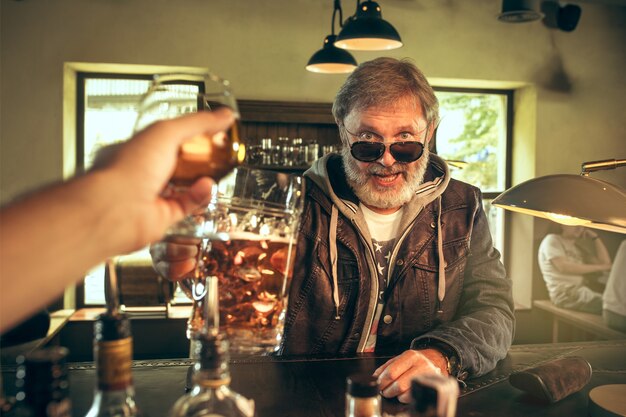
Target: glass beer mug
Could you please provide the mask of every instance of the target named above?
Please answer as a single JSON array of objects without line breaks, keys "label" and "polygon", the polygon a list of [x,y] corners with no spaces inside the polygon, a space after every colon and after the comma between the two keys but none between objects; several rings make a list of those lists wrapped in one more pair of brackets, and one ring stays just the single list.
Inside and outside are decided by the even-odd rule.
[{"label": "glass beer mug", "polygon": [[[229,337],[232,354],[265,354],[275,352],[279,347],[282,339],[288,292],[294,265],[296,240],[304,195],[304,183],[301,176],[245,167],[237,167],[219,182],[213,200],[204,213],[204,238],[199,246],[197,268],[192,276],[181,281],[181,288],[192,299],[193,305],[187,328],[187,338],[206,327],[206,312],[213,308],[205,303],[218,302],[219,317],[210,318],[211,322]],[[213,279],[218,285],[210,285]],[[216,287],[218,294],[212,294]]]}]

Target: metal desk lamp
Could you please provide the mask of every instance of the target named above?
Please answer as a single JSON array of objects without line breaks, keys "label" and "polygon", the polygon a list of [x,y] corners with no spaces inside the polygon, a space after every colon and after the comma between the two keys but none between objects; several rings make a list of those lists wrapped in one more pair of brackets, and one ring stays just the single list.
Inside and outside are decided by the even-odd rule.
[{"label": "metal desk lamp", "polygon": [[[551,220],[566,225],[578,225],[597,229],[626,234],[626,193],[624,188],[588,176],[592,172],[626,166],[626,159],[612,159],[582,163],[581,175],[552,175],[532,179],[509,189],[493,200],[492,205],[505,209]],[[626,395],[626,384],[613,384],[594,387],[589,394],[589,412],[591,417],[623,415],[626,411],[626,406],[623,400]]]},{"label": "metal desk lamp", "polygon": [[494,199],[492,205],[508,210],[548,219],[566,225],[577,225],[614,232],[626,234],[626,191],[620,187],[601,180],[590,178],[589,173],[601,170],[613,169],[626,165],[626,159],[613,159],[609,160],[586,162],[582,164],[582,171],[580,175],[563,174],[540,177],[529,180],[509,189]]}]

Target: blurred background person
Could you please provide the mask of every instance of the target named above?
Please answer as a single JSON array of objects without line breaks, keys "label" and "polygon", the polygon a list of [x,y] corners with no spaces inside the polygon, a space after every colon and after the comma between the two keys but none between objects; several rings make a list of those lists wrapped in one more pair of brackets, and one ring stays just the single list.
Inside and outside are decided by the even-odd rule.
[{"label": "blurred background person", "polygon": [[598,314],[602,312],[602,288],[594,284],[594,289],[585,284],[585,276],[593,275],[597,279],[597,273],[606,274],[611,268],[611,260],[606,247],[595,231],[579,226],[567,226],[554,223],[548,233],[541,242],[538,253],[538,262],[552,302],[558,307],[588,312]]},{"label": "blurred background person", "polygon": [[603,294],[603,317],[606,325],[614,329],[626,333],[626,240],[623,240],[618,249],[606,284],[606,288]]}]

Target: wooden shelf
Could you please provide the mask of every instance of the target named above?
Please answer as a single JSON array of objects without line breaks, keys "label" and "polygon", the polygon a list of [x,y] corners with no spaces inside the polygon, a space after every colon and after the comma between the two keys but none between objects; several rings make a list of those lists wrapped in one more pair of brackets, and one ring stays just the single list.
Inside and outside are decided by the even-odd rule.
[{"label": "wooden shelf", "polygon": [[[238,104],[241,115],[241,137],[252,144],[260,144],[262,138],[270,138],[275,142],[279,137],[302,138],[305,143],[314,139],[320,146],[339,144],[339,133],[331,111],[332,103],[318,103],[248,100],[239,100]],[[277,169],[283,171],[303,171],[303,167],[278,167]]]},{"label": "wooden shelf", "polygon": [[302,173],[311,167],[309,166],[295,166],[273,165],[248,165],[252,168],[274,171],[290,173]]},{"label": "wooden shelf", "polygon": [[332,125],[336,124],[332,115],[332,104],[328,103],[315,103],[274,101],[245,100],[241,100],[237,102],[243,123],[252,122],[283,123],[327,124]]}]

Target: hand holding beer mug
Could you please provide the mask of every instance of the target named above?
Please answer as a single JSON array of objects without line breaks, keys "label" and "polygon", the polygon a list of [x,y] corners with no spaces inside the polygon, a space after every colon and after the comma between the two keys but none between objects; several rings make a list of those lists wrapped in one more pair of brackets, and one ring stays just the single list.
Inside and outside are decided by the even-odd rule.
[{"label": "hand holding beer mug", "polygon": [[[219,298],[219,319],[212,319],[229,337],[231,344],[231,352],[235,354],[265,354],[275,352],[279,347],[282,339],[288,292],[294,264],[296,239],[304,194],[303,180],[299,176],[238,166],[230,175],[219,181],[217,193],[204,214],[205,220],[204,235],[210,237],[201,244],[195,277],[182,280],[180,285],[193,301],[192,313],[188,323],[188,337],[206,326],[206,303]],[[211,293],[211,280],[217,280],[218,297]]]},{"label": "hand holding beer mug", "polygon": [[[235,167],[243,162],[245,157],[245,147],[239,140],[239,115],[236,100],[227,81],[209,73],[201,74],[176,73],[156,75],[147,92],[142,98],[139,108],[139,114],[135,126],[135,133],[155,122],[175,118],[188,113],[203,111],[212,111],[225,106],[234,112],[236,120],[227,132],[219,132],[210,136],[203,134],[192,137],[181,146],[176,167],[168,186],[164,191],[164,195],[178,192],[193,184],[198,179],[205,176],[218,181]],[[201,214],[197,216],[192,215],[170,228],[168,235],[202,238],[203,218]]]}]

